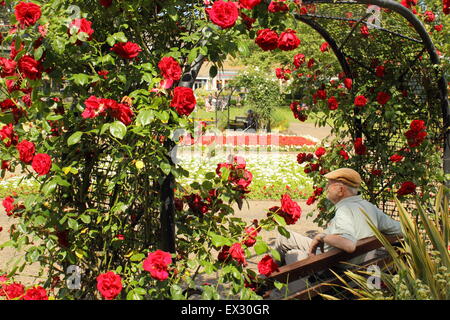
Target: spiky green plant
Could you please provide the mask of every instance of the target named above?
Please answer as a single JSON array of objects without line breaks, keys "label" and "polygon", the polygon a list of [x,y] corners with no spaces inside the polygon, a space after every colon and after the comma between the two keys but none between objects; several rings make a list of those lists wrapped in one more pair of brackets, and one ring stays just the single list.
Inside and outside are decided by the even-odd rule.
[{"label": "spiky green plant", "polygon": [[[448,190],[443,185],[436,196],[434,205],[429,205],[421,202],[417,195],[415,199],[417,210],[417,219],[407,212],[399,200],[395,196],[394,200],[397,206],[403,233],[403,240],[399,248],[392,246],[382,233],[367,219],[373,231],[392,258],[391,271],[381,271],[381,278],[382,288],[375,288],[367,278],[370,273],[361,271],[357,272],[348,271],[344,273],[349,280],[347,282],[343,277],[336,275],[343,284],[338,286],[343,288],[359,299],[419,300],[431,299],[436,300],[450,300],[450,270],[449,237],[450,232]],[[336,297],[328,295],[321,295],[327,299],[337,299]]]}]

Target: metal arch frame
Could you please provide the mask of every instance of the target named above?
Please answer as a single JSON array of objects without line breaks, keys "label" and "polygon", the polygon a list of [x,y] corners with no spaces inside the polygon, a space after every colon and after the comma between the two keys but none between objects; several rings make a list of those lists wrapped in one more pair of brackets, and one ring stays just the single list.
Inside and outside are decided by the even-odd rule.
[{"label": "metal arch frame", "polygon": [[[348,4],[357,4],[376,5],[380,7],[389,9],[404,17],[414,28],[420,37],[424,47],[428,52],[430,56],[430,60],[433,65],[440,65],[440,60],[437,54],[436,49],[429,35],[421,21],[407,8],[402,5],[398,2],[391,0],[364,0],[342,1],[318,0],[304,0],[302,4],[331,4],[335,5]],[[437,80],[440,96],[444,135],[444,140],[443,169],[445,174],[450,174],[450,110],[448,98],[448,94],[445,74],[444,74]],[[296,19],[301,21],[309,25],[313,28],[326,40],[333,40],[329,43],[340,63],[344,71],[350,70],[341,50],[337,47],[335,42],[330,35],[320,24],[305,16],[295,14]],[[446,181],[446,185],[450,185],[450,181]],[[357,125],[358,132],[360,130]]]}]

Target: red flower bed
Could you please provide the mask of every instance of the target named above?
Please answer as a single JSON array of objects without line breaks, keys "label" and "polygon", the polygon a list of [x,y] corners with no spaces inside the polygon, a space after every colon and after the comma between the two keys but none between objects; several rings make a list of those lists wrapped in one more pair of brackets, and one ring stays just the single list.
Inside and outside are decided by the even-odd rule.
[{"label": "red flower bed", "polygon": [[259,135],[251,136],[247,135],[243,136],[210,136],[206,135],[200,137],[199,142],[203,145],[209,145],[213,143],[220,145],[228,144],[237,145],[263,145],[261,146],[274,145],[284,146],[291,145],[315,145],[316,143],[308,139],[303,137],[293,136],[269,135]]}]

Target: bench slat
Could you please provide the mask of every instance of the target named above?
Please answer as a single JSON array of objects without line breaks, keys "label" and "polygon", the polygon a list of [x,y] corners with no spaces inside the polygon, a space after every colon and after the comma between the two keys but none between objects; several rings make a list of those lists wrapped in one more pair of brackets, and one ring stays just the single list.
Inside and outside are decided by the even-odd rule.
[{"label": "bench slat", "polygon": [[[339,249],[335,248],[328,251],[291,264],[280,267],[278,271],[271,274],[267,279],[276,280],[280,282],[293,281],[297,279],[311,274],[315,272],[325,270],[341,262],[349,260],[360,255],[379,248],[382,246],[381,242],[375,237],[371,237],[362,239],[357,242],[355,251],[352,253],[347,253]],[[399,241],[398,236],[386,236],[390,243],[394,243]]]}]

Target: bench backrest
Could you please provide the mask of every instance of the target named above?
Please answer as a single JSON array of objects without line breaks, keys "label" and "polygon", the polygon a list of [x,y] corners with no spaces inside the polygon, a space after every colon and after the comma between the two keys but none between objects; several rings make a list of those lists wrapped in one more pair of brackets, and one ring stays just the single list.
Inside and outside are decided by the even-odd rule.
[{"label": "bench backrest", "polygon": [[[301,277],[307,276],[319,271],[327,270],[331,267],[336,265],[341,262],[347,261],[360,255],[379,248],[382,246],[381,242],[375,237],[369,237],[358,241],[354,252],[350,254],[335,248],[328,251],[291,264],[280,267],[278,271],[271,274],[268,278],[282,282],[291,281],[295,280]],[[398,236],[385,236],[391,243],[399,242]]]}]

